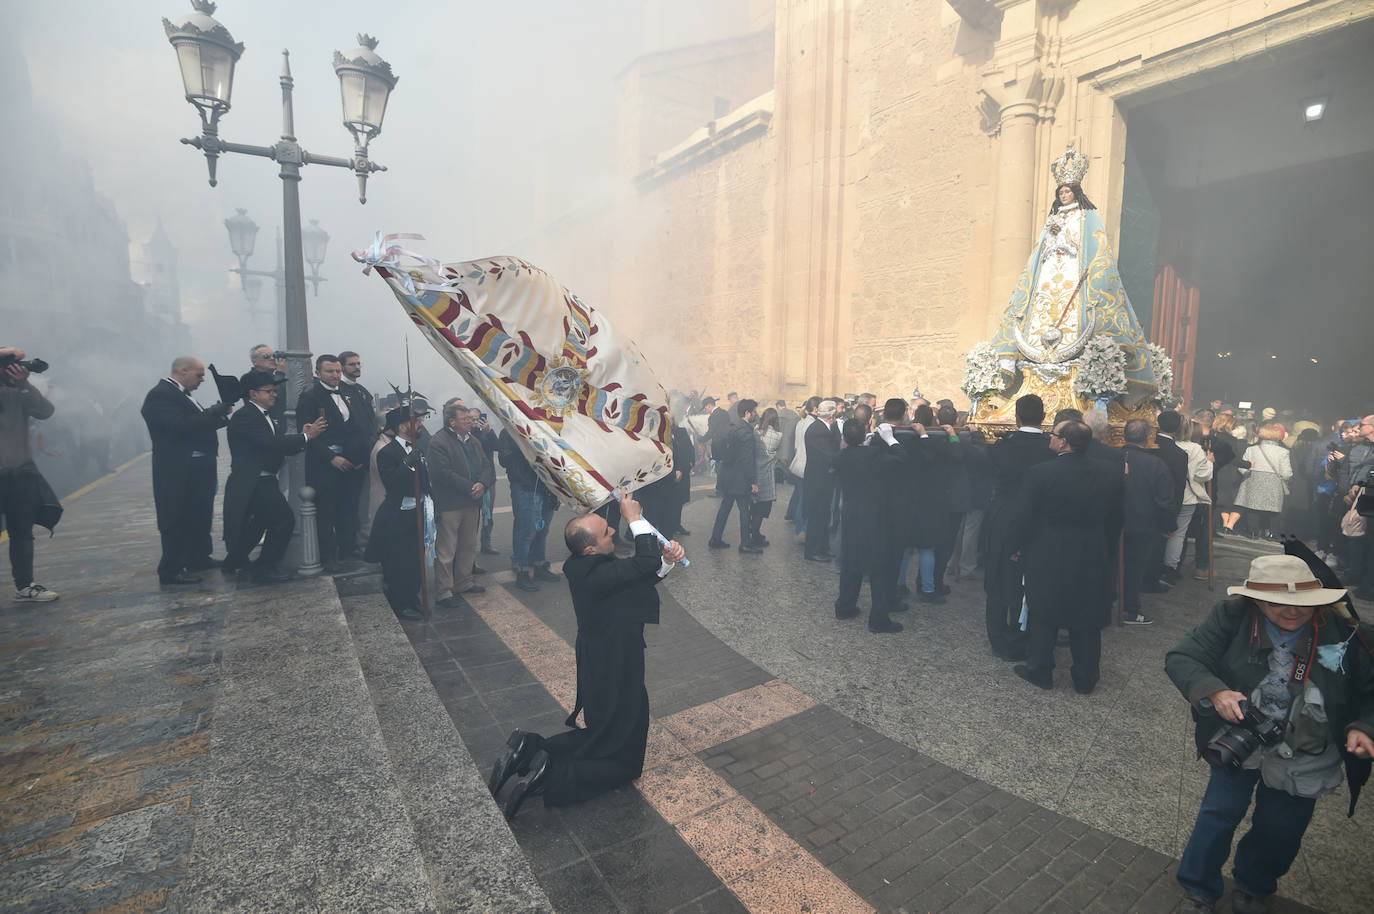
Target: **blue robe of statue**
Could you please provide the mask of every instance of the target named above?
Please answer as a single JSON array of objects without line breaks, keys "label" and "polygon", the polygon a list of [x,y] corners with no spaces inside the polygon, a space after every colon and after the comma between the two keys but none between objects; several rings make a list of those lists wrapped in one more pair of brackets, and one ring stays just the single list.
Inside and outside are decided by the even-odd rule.
[{"label": "blue robe of statue", "polygon": [[1124,290],[1101,216],[1097,210],[1084,210],[1075,204],[1050,214],[1016,286],[991,343],[1008,371],[1018,362],[1065,364],[1078,357],[1089,336],[1104,334],[1124,348],[1128,386],[1124,399],[1130,406],[1157,395],[1157,386],[1146,346],[1148,342]]}]

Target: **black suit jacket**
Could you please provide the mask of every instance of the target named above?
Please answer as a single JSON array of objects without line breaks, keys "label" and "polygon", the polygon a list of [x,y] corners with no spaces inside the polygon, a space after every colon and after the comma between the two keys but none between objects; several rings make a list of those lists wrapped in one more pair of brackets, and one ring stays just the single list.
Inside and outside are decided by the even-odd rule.
[{"label": "black suit jacket", "polygon": [[804,434],[803,441],[806,451],[805,481],[826,480],[830,477],[832,467],[840,452],[840,436],[837,422],[829,426],[819,418],[808,426]]},{"label": "black suit jacket", "polygon": [[636,770],[642,765],[646,745],[649,707],[644,684],[644,624],[659,623],[658,572],[661,568],[661,548],[652,533],[635,536],[635,554],[627,559],[602,554],[571,556],[563,565],[577,620],[577,634],[575,643],[577,691],[573,712],[566,721],[573,727],[579,711],[583,711],[588,736],[577,752],[579,758],[590,759],[614,758]]},{"label": "black suit jacket", "polygon": [[1177,522],[1178,507],[1173,504],[1173,479],[1164,461],[1155,453],[1132,443],[1122,448],[1128,470],[1125,481],[1124,528],[1130,534],[1157,534],[1174,530]]},{"label": "black suit jacket", "polygon": [[155,498],[176,494],[186,477],[193,451],[208,455],[199,459],[213,460],[218,451],[218,429],[227,424],[228,405],[220,404],[202,410],[173,382],[163,378],[146,394],[141,412],[147,426],[152,445],[152,468]]},{"label": "black suit jacket", "polygon": [[1156,433],[1157,454],[1164,462],[1173,477],[1173,501],[1175,517],[1181,509],[1188,476],[1188,455],[1175,442],[1173,438],[1162,433]]},{"label": "black suit jacket", "polygon": [[315,379],[310,387],[299,398],[296,411],[297,433],[304,425],[314,421],[323,413],[328,422],[328,430],[310,441],[306,449],[307,466],[313,469],[325,468],[335,456],[342,456],[354,463],[365,467],[376,435],[375,418],[371,408],[360,409],[355,396],[350,394],[341,382],[339,392],[345,396],[349,404],[350,416],[346,422],[333,397],[319,380]]},{"label": "black suit jacket", "polygon": [[717,406],[708,416],[707,427],[707,440],[711,442],[712,446],[710,453],[711,459],[716,459],[714,447],[715,443],[721,440],[728,432],[731,422],[731,414],[723,408]]},{"label": "black suit jacket", "polygon": [[401,511],[403,498],[416,496],[416,473],[419,474],[420,496],[430,495],[430,488],[427,468],[422,458],[414,467],[406,463],[407,453],[404,447],[394,439],[377,452],[376,463],[386,494],[375,515],[364,557],[368,562],[379,562],[390,558],[409,557],[404,554],[418,548],[417,512],[422,510],[418,504],[413,510]]},{"label": "black suit jacket", "polygon": [[1027,469],[1006,545],[1021,553],[1020,563],[1024,571],[1026,599],[1034,622],[1072,628],[1103,628],[1109,623],[1115,562],[1110,561],[1111,547],[1121,532],[1123,478],[1105,461],[1089,459],[1084,453],[1065,453]]},{"label": "black suit jacket", "polygon": [[303,434],[287,432],[285,423],[273,417],[274,432],[257,406],[249,403],[235,413],[229,421],[227,435],[231,458],[231,475],[240,474],[256,477],[262,472],[278,473],[287,456],[300,452],[308,442]]},{"label": "black suit jacket", "polygon": [[1047,435],[1018,430],[996,441],[989,449],[988,455],[993,474],[994,488],[993,498],[1000,505],[1012,505],[1019,494],[1023,477],[1032,466],[1053,459],[1054,455],[1049,448],[1049,439]]},{"label": "black suit jacket", "polygon": [[733,495],[749,495],[753,485],[757,484],[757,463],[756,450],[759,445],[759,440],[752,427],[742,419],[735,418],[716,441],[716,447],[724,449],[725,458],[718,457],[717,474],[719,491]]}]

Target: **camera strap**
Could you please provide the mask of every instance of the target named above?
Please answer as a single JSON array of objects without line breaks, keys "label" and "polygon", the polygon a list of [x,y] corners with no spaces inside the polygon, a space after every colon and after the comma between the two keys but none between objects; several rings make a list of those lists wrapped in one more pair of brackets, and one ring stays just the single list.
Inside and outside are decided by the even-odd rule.
[{"label": "camera strap", "polygon": [[[1295,657],[1288,684],[1290,695],[1295,697],[1300,694],[1310,673],[1312,664],[1315,660],[1319,638],[1319,624],[1315,614],[1306,634],[1294,651]],[[1258,644],[1260,627],[1262,623],[1263,615],[1257,608],[1252,615],[1252,644]]]}]

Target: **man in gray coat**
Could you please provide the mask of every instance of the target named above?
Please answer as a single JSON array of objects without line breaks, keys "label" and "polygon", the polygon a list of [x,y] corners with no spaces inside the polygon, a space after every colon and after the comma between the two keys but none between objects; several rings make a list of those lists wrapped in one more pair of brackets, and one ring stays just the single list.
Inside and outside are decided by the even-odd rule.
[{"label": "man in gray coat", "polygon": [[427,456],[436,517],[435,568],[436,602],[445,607],[456,606],[456,595],[467,592],[480,593],[486,589],[474,582],[473,568],[481,522],[480,509],[483,495],[494,483],[494,471],[482,445],[472,434],[472,414],[459,402],[451,402],[444,407],[443,417],[445,425],[430,441]]}]

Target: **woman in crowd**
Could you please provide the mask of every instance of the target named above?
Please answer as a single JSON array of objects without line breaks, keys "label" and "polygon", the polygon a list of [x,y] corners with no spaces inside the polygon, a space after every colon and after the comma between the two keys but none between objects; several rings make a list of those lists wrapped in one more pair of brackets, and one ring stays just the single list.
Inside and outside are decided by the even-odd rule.
[{"label": "woman in crowd", "polygon": [[[1244,446],[1236,433],[1238,428],[1234,415],[1224,412],[1213,422],[1213,450],[1218,456],[1214,466],[1216,474],[1215,481],[1214,510],[1219,514],[1222,528],[1226,533],[1233,533],[1241,513],[1235,506],[1236,495],[1242,480],[1241,469],[1244,461],[1235,459],[1236,448]],[[1224,443],[1230,457],[1224,463],[1220,458],[1218,448]]]},{"label": "woman in crowd", "polygon": [[771,514],[772,505],[776,497],[775,465],[782,438],[778,413],[775,408],[770,407],[761,414],[756,431],[759,441],[755,449],[756,459],[757,492],[750,509],[752,545],[759,548],[767,547],[770,543],[761,533],[762,522]]},{"label": "woman in crowd", "polygon": [[1282,511],[1290,480],[1293,475],[1289,452],[1281,443],[1286,434],[1278,423],[1266,423],[1258,429],[1258,441],[1246,449],[1242,459],[1250,466],[1242,471],[1243,478],[1236,496],[1235,505],[1247,511],[1247,525],[1251,534],[1265,538],[1273,538],[1271,527],[1274,518]]}]

